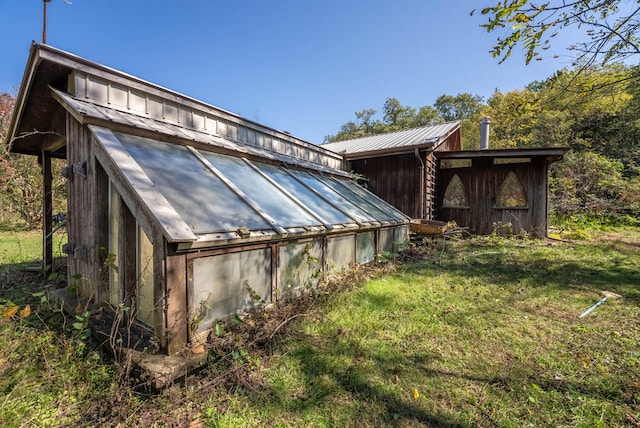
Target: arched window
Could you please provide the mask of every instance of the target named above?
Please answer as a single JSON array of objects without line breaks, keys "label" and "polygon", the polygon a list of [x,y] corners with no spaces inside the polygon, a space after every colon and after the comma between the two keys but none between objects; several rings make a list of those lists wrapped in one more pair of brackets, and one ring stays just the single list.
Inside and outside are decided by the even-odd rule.
[{"label": "arched window", "polygon": [[459,176],[456,173],[452,178],[447,187],[445,191],[443,203],[443,208],[469,208],[469,202],[463,183]]},{"label": "arched window", "polygon": [[496,202],[497,207],[527,207],[528,203],[526,192],[522,184],[513,171],[510,171],[500,187],[497,195]]}]

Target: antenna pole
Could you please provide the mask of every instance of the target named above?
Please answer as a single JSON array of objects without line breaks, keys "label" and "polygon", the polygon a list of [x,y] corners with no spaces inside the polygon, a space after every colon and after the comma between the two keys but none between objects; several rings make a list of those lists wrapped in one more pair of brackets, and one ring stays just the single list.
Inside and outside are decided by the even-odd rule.
[{"label": "antenna pole", "polygon": [[52,0],[43,0],[43,24],[42,43],[46,45],[46,35],[47,15],[47,3],[51,1]]}]

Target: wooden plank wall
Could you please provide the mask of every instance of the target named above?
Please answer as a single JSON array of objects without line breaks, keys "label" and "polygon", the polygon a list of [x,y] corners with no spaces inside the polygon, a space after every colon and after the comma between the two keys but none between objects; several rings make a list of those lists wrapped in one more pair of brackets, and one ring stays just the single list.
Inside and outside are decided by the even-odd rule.
[{"label": "wooden plank wall", "polygon": [[369,181],[368,189],[412,218],[419,218],[420,214],[420,164],[412,153],[357,160],[352,161],[351,168],[354,172],[364,175]]},{"label": "wooden plank wall", "polygon": [[[547,217],[547,163],[545,158],[533,158],[531,163],[493,165],[493,158],[474,158],[472,167],[462,168],[440,169],[438,180],[438,206],[442,207],[445,189],[454,174],[458,175],[465,187],[471,208],[439,208],[439,219],[445,221],[453,220],[460,226],[469,227],[472,233],[485,235],[492,233],[495,223],[511,223],[514,233],[519,234],[523,231],[533,234],[538,237],[546,237]],[[528,208],[524,209],[507,209],[495,207],[496,196],[502,183],[510,171],[513,171],[521,182],[527,194]]]},{"label": "wooden plank wall", "polygon": [[[106,225],[98,225],[104,215],[98,212],[98,207],[104,206],[99,198],[97,166],[93,151],[90,132],[67,113],[66,125],[67,129],[67,160],[70,171],[67,186],[68,197],[67,210],[68,226],[67,226],[69,246],[68,268],[70,284],[77,286],[83,297],[88,298],[96,298],[99,291],[97,285],[102,279],[100,273],[102,263],[100,248],[107,248],[106,234],[100,232]],[[80,172],[82,162],[86,162],[86,178]]]}]

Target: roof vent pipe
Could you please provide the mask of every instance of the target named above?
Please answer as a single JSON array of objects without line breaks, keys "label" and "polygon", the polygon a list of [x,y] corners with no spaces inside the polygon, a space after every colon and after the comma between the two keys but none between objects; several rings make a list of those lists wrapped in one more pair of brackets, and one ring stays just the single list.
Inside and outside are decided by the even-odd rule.
[{"label": "roof vent pipe", "polygon": [[480,123],[480,150],[485,150],[489,149],[489,129],[491,121],[491,118],[487,116],[481,118]]}]

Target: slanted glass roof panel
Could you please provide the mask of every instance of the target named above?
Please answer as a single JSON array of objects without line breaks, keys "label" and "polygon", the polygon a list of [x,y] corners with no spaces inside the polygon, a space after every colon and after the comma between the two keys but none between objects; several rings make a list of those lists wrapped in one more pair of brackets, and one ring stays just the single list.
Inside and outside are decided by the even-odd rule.
[{"label": "slanted glass roof panel", "polygon": [[252,230],[271,230],[270,226],[252,209],[215,176],[185,147],[125,134],[115,133],[119,140],[155,185],[158,190],[170,203],[187,224],[192,226],[194,233],[198,234],[235,231],[242,226]]},{"label": "slanted glass roof panel", "polygon": [[387,203],[381,203],[381,200],[372,193],[365,190],[364,188],[350,180],[344,180],[333,179],[332,181],[343,186],[351,192],[356,194],[358,196],[358,200],[363,201],[364,206],[366,206],[369,210],[371,206],[375,210],[381,213],[382,217],[387,220],[391,220],[402,221],[407,219],[407,216]]},{"label": "slanted glass roof panel", "polygon": [[290,175],[284,168],[266,164],[255,163],[255,165],[266,175],[277,183],[290,193],[294,195],[311,210],[324,220],[330,224],[342,224],[355,223],[352,219],[330,204],[317,196],[310,190]]},{"label": "slanted glass roof panel", "polygon": [[390,216],[383,211],[374,204],[369,201],[362,198],[355,193],[333,180],[329,178],[319,176],[318,179],[323,183],[347,200],[364,209],[378,221],[387,221],[391,220]]},{"label": "slanted glass roof panel", "polygon": [[212,152],[199,151],[206,159],[263,211],[273,218],[278,225],[285,228],[320,225],[320,221],[302,208],[241,159]]},{"label": "slanted glass roof panel", "polygon": [[350,217],[359,222],[377,222],[376,218],[351,202],[347,199],[334,191],[327,185],[320,181],[318,177],[310,173],[295,170],[290,172],[298,179],[306,185],[319,193],[333,204],[349,215]]}]

